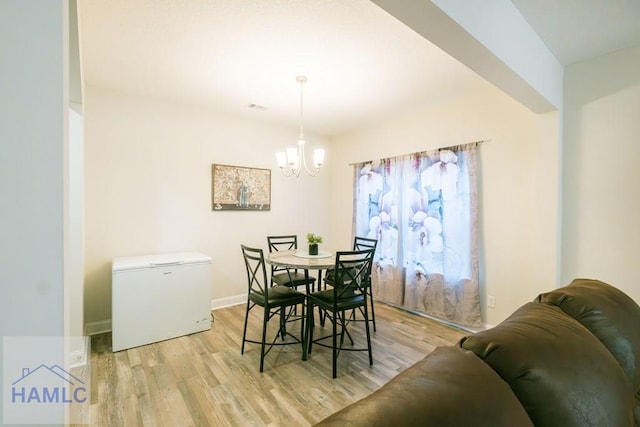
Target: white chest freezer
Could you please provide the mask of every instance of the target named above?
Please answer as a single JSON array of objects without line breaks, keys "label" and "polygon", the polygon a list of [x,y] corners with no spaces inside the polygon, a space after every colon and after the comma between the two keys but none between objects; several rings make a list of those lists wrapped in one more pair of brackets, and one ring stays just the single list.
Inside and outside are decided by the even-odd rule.
[{"label": "white chest freezer", "polygon": [[113,352],[210,329],[211,325],[211,257],[197,252],[176,253],[114,258],[112,266],[112,348]]}]

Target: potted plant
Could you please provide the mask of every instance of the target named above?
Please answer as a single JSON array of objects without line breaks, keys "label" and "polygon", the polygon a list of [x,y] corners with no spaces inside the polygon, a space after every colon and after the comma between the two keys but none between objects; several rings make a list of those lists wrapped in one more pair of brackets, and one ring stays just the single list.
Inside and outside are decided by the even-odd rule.
[{"label": "potted plant", "polygon": [[323,241],[321,236],[312,233],[308,233],[306,237],[307,237],[307,241],[309,246],[309,255],[318,255],[318,244],[323,242],[321,241]]}]

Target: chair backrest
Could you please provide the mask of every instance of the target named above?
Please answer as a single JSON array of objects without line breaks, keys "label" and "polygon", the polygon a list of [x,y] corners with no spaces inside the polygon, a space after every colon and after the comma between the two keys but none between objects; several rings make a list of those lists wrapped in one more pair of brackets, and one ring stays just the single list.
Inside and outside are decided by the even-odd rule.
[{"label": "chair backrest", "polygon": [[284,250],[288,250],[297,249],[297,235],[280,235],[276,236],[267,236],[268,246],[269,252]]},{"label": "chair backrest", "polygon": [[[297,249],[297,235],[277,235],[275,236],[267,236],[268,245],[269,253],[282,250],[290,250]],[[280,267],[271,265],[271,273],[272,275],[278,272],[283,271],[288,271],[288,269],[284,267]]]},{"label": "chair backrest", "polygon": [[357,250],[374,249],[374,253],[377,246],[378,240],[376,239],[367,238],[363,237],[355,236],[354,239],[353,246],[353,250]]},{"label": "chair backrest", "polygon": [[375,249],[370,248],[368,249],[349,251],[341,251],[336,253],[336,259],[334,269],[334,281],[333,285],[334,295],[334,302],[340,303],[340,299],[347,298],[351,298],[360,294],[363,298],[363,304],[366,303],[366,290],[370,285],[370,279],[374,253]]},{"label": "chair backrest", "polygon": [[263,250],[258,248],[252,248],[241,244],[242,251],[247,273],[248,289],[249,294],[258,293],[263,295],[268,299],[268,285]]},{"label": "chair backrest", "polygon": [[[370,238],[356,236],[354,237],[353,248],[355,250],[360,250],[373,249],[373,254],[372,259],[375,255],[378,241],[379,240]],[[370,267],[369,276],[371,276],[372,269],[373,263],[373,259]]]}]

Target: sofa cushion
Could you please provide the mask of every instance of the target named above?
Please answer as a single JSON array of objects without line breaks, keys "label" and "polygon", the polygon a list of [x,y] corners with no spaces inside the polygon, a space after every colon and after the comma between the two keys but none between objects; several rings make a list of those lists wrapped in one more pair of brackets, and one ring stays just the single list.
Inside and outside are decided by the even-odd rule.
[{"label": "sofa cushion", "polygon": [[459,345],[474,352],[491,366],[509,385],[537,427],[606,426],[620,427],[633,425],[634,394],[629,381],[615,359],[600,341],[576,320],[566,315],[558,307],[532,302],[521,307],[498,326],[461,339]]},{"label": "sofa cushion", "polygon": [[517,427],[533,426],[526,413],[507,385],[491,368],[472,353],[458,347],[438,347],[429,355],[400,374],[374,393],[321,421],[318,425],[325,426],[385,426],[426,425],[444,427],[475,426],[498,427],[502,426]]},{"label": "sofa cushion", "polygon": [[640,389],[640,307],[628,296],[616,288],[598,280],[586,279],[575,279],[569,285],[538,296],[539,301],[558,306],[567,314],[575,319],[588,329],[603,343],[616,359],[632,383],[634,390]]}]

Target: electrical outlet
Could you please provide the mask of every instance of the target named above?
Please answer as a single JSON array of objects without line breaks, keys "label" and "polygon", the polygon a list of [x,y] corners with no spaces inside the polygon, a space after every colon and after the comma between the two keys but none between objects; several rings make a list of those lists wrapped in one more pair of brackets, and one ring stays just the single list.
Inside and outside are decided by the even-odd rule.
[{"label": "electrical outlet", "polygon": [[495,296],[490,295],[488,296],[487,297],[487,306],[490,308],[495,308]]}]

